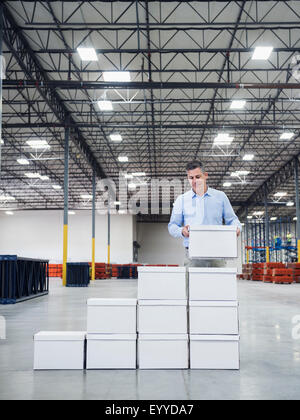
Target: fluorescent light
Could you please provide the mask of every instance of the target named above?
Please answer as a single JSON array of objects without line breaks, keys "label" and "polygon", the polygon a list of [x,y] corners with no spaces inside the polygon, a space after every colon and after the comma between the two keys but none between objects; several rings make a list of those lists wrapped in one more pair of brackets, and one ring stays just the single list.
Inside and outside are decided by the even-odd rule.
[{"label": "fluorescent light", "polygon": [[249,171],[241,170],[240,171],[236,171],[231,173],[231,176],[234,177],[246,176],[250,173]]},{"label": "fluorescent light", "polygon": [[113,72],[104,72],[103,75],[104,81],[109,82],[127,82],[131,81],[130,74],[129,72],[125,71],[117,71]]},{"label": "fluorescent light", "polygon": [[57,185],[52,185],[53,189],[57,190],[61,190],[63,188],[61,186]]},{"label": "fluorescent light", "polygon": [[0,195],[0,201],[14,201],[16,200],[15,197],[13,197],[8,195],[2,194],[4,195]]},{"label": "fluorescent light", "polygon": [[125,179],[132,179],[133,177],[133,175],[131,174],[124,174]]},{"label": "fluorescent light", "polygon": [[295,217],[294,216],[293,221],[297,221],[297,217]]},{"label": "fluorescent light", "polygon": [[119,162],[128,162],[128,157],[126,156],[119,156],[118,158]]},{"label": "fluorescent light", "polygon": [[287,193],[285,192],[278,192],[273,195],[276,197],[283,197],[287,196]]},{"label": "fluorescent light", "polygon": [[146,175],[146,173],[144,172],[136,172],[131,174],[133,175],[131,176],[138,177],[142,177]]},{"label": "fluorescent light", "polygon": [[254,156],[254,154],[246,154],[243,156],[243,160],[245,161],[249,161],[253,160]]},{"label": "fluorescent light", "polygon": [[48,141],[44,140],[39,139],[37,140],[29,140],[26,142],[30,147],[35,149],[39,149],[44,148],[42,149],[49,148],[50,148],[50,145],[46,142]]},{"label": "fluorescent light", "polygon": [[11,211],[6,211],[6,213],[5,211],[6,215],[13,215],[15,214]]},{"label": "fluorescent light", "polygon": [[25,173],[25,175],[27,178],[34,179],[40,178],[42,176],[38,173],[30,172],[26,172],[28,173]]},{"label": "fluorescent light", "polygon": [[98,101],[98,105],[101,111],[111,111],[113,110],[113,106],[111,101],[101,100],[102,101]]},{"label": "fluorescent light", "polygon": [[252,219],[254,217],[252,216],[247,216],[247,219]]},{"label": "fluorescent light", "polygon": [[277,217],[271,217],[270,220],[272,221],[276,221],[277,219]]},{"label": "fluorescent light", "polygon": [[227,133],[220,133],[216,136],[218,137],[215,137],[214,142],[215,145],[230,145],[234,139],[234,137],[229,137],[231,136]]},{"label": "fluorescent light", "polygon": [[93,199],[93,195],[87,194],[83,194],[82,193],[81,198],[84,199],[88,200]]},{"label": "fluorescent light", "polygon": [[40,178],[42,181],[46,181],[50,179],[49,176],[45,175],[41,175]]},{"label": "fluorescent light", "polygon": [[136,184],[132,183],[129,183],[128,186],[128,188],[132,190],[135,189],[136,189]]},{"label": "fluorescent light", "polygon": [[244,100],[233,100],[231,104],[230,109],[239,110],[239,109],[243,109],[245,107],[246,103],[246,101]]},{"label": "fluorescent light", "polygon": [[121,202],[120,201],[116,201],[112,204],[117,205],[121,205]]},{"label": "fluorescent light", "polygon": [[0,145],[3,145],[4,143],[3,139],[0,139]]},{"label": "fluorescent light", "polygon": [[118,214],[125,214],[128,212],[125,210],[120,210],[119,209]]},{"label": "fluorescent light", "polygon": [[232,185],[232,183],[230,182],[224,182],[223,185],[225,187],[231,187]]},{"label": "fluorescent light", "polygon": [[294,133],[292,132],[284,132],[280,137],[281,140],[290,140],[294,135]]},{"label": "fluorescent light", "polygon": [[68,215],[75,215],[76,214],[75,211],[68,211]]},{"label": "fluorescent light", "polygon": [[77,50],[78,54],[79,54],[82,61],[98,61],[98,58],[96,52],[94,48],[82,48],[78,47]]},{"label": "fluorescent light", "polygon": [[294,206],[294,202],[290,201],[286,203],[286,206],[290,207]]},{"label": "fluorescent light", "polygon": [[255,60],[267,60],[270,56],[273,50],[273,47],[256,47],[253,54],[252,59]]},{"label": "fluorescent light", "polygon": [[260,216],[264,214],[264,211],[256,211],[252,214],[255,216]]},{"label": "fluorescent light", "polygon": [[17,162],[22,165],[29,165],[30,162],[25,158],[19,158],[18,160],[17,158]]},{"label": "fluorescent light", "polygon": [[110,137],[111,141],[120,142],[122,141],[122,136],[120,134],[114,133],[116,134],[111,134]]}]

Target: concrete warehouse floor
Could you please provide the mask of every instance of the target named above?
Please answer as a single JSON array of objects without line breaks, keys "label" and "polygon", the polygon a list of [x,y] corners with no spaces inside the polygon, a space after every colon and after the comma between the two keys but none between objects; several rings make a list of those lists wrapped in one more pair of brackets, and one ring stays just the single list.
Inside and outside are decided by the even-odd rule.
[{"label": "concrete warehouse floor", "polygon": [[275,285],[244,281],[239,281],[241,352],[241,371],[138,371],[33,371],[33,334],[41,330],[85,330],[86,322],[86,298],[91,297],[136,297],[136,280],[125,280],[97,281],[88,288],[63,288],[60,281],[51,278],[50,295],[15,305],[0,306],[0,314],[7,319],[7,340],[0,340],[0,399],[165,399],[300,399],[300,341],[292,338],[292,318],[300,312],[300,284],[290,285]]}]

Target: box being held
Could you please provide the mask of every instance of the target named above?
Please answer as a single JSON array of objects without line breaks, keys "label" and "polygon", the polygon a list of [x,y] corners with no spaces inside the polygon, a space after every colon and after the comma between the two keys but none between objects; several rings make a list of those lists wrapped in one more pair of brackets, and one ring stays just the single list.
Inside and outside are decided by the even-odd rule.
[{"label": "box being held", "polygon": [[190,329],[190,334],[203,334],[201,335],[209,334],[216,335],[220,334],[227,335],[234,335],[239,333],[238,316],[238,303],[235,301],[189,301]]},{"label": "box being held", "polygon": [[186,271],[185,267],[138,267],[138,299],[141,300],[145,299],[156,300],[166,300],[171,299],[175,300],[180,299],[187,299]]},{"label": "box being held", "polygon": [[237,228],[236,226],[210,225],[203,225],[199,226],[190,226],[189,249],[189,257],[193,259],[221,259],[226,258],[228,259],[237,258],[238,254],[237,249],[237,237],[236,232]]},{"label": "box being held", "polygon": [[239,351],[239,336],[235,335],[191,335],[190,340],[190,369],[220,369],[237,370],[240,368]]},{"label": "box being held", "polygon": [[87,334],[87,354],[86,369],[136,369],[136,354],[137,334]]},{"label": "box being held", "polygon": [[141,369],[188,369],[188,334],[140,334],[138,338],[138,367]]},{"label": "box being held", "polygon": [[237,268],[189,268],[189,300],[212,301],[237,301]]},{"label": "box being held", "polygon": [[84,369],[85,345],[86,332],[51,331],[43,331],[34,335],[34,370],[80,370]]},{"label": "box being held", "polygon": [[106,299],[92,298],[87,301],[88,310],[87,311],[87,332],[95,334],[136,334],[136,313],[137,299]]},{"label": "box being held", "polygon": [[187,300],[139,300],[138,305],[138,329],[139,333],[146,334],[187,334]]}]

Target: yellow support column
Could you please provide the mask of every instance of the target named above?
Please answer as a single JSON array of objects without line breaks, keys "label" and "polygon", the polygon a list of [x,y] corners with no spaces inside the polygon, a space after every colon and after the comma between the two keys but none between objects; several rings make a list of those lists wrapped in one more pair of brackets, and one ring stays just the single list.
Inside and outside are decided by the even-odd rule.
[{"label": "yellow support column", "polygon": [[93,172],[93,194],[92,213],[92,271],[91,280],[94,281],[95,279],[95,230],[96,218],[95,220],[96,214],[96,174],[94,169]]},{"label": "yellow support column", "polygon": [[266,262],[269,263],[270,261],[270,248],[268,247],[266,247]]},{"label": "yellow support column", "polygon": [[300,240],[297,241],[298,245],[298,263],[300,263]]},{"label": "yellow support column", "polygon": [[68,225],[64,225],[63,234],[63,286],[66,286],[67,280],[67,262],[68,244]]},{"label": "yellow support column", "polygon": [[249,264],[249,249],[247,249],[247,264]]},{"label": "yellow support column", "polygon": [[108,264],[110,264],[110,245],[108,245]]},{"label": "yellow support column", "polygon": [[92,238],[92,275],[91,280],[94,281],[95,279],[95,238]]}]

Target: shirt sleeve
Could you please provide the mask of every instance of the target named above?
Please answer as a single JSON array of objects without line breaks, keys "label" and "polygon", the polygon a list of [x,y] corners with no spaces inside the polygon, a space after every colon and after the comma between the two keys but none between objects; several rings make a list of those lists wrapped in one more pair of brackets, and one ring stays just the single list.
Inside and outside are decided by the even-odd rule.
[{"label": "shirt sleeve", "polygon": [[223,211],[223,216],[226,225],[230,225],[239,227],[242,232],[242,226],[237,216],[234,211],[228,198],[226,194],[224,192]]},{"label": "shirt sleeve", "polygon": [[183,238],[182,231],[182,227],[184,219],[183,212],[183,201],[181,196],[176,199],[176,200],[173,207],[172,213],[169,224],[168,225],[168,230],[171,236],[175,238]]}]

